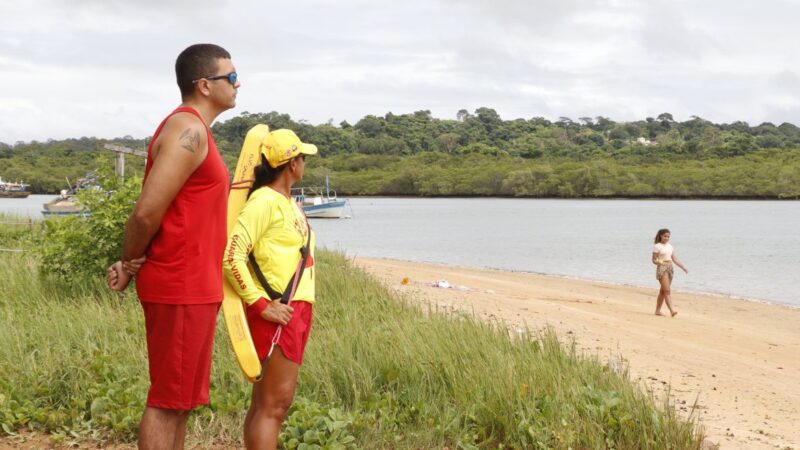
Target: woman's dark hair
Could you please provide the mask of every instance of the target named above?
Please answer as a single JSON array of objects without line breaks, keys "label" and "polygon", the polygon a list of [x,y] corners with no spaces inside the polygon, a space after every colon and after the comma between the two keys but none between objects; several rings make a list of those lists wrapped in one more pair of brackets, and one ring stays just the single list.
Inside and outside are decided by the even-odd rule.
[{"label": "woman's dark hair", "polygon": [[273,169],[269,164],[265,156],[262,153],[261,158],[262,163],[254,168],[254,182],[248,193],[248,198],[255,190],[275,180],[275,178],[290,164],[284,164]]},{"label": "woman's dark hair", "polygon": [[655,238],[655,242],[656,244],[661,242],[661,239],[664,234],[670,233],[670,230],[665,228],[663,229],[659,229],[657,233]]},{"label": "woman's dark hair", "polygon": [[183,100],[188,97],[194,92],[194,85],[193,81],[206,77],[221,75],[214,72],[218,69],[218,59],[230,59],[231,56],[228,51],[221,47],[213,44],[195,44],[182,51],[176,60],[175,67],[177,81]]}]

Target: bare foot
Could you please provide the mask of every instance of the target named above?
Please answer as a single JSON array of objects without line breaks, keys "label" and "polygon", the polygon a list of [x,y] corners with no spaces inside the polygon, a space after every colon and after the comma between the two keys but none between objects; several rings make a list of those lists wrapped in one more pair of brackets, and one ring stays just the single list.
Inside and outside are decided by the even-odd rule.
[{"label": "bare foot", "polygon": [[664,314],[660,312],[655,312],[655,315],[660,316],[664,316]]},{"label": "bare foot", "polygon": [[671,313],[672,318],[673,317],[677,315],[678,313],[679,312],[675,311]]}]

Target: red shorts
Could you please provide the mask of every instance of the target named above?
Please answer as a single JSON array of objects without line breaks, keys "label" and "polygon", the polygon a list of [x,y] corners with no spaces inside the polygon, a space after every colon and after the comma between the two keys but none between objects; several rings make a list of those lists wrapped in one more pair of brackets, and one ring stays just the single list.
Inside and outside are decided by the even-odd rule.
[{"label": "red shorts", "polygon": [[[303,301],[292,301],[290,305],[293,309],[292,317],[287,325],[281,327],[281,332],[276,346],[280,346],[282,351],[286,358],[298,364],[302,365],[304,351],[311,328],[313,304]],[[249,327],[257,352],[259,359],[263,360],[269,352],[273,338],[278,328],[278,324],[264,319],[252,310],[248,310],[247,317]]]},{"label": "red shorts", "polygon": [[181,410],[189,410],[209,402],[209,382],[215,325],[220,303],[183,305],[164,304],[141,302],[145,318],[150,380],[151,384],[147,399],[147,406],[164,409]]}]

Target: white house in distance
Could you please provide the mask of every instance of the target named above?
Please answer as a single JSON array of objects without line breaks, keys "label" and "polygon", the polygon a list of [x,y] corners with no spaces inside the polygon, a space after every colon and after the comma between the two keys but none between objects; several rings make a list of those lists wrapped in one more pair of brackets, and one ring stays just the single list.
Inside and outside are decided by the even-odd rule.
[{"label": "white house in distance", "polygon": [[657,142],[650,141],[650,140],[644,137],[640,137],[635,141],[638,143],[646,146],[651,145],[657,145]]}]

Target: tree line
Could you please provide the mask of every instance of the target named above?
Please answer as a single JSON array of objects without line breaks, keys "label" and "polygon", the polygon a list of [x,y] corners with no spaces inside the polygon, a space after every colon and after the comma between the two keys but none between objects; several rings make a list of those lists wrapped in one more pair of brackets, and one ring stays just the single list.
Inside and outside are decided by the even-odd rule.
[{"label": "tree line", "polygon": [[[606,117],[560,118],[554,121],[542,118],[503,120],[495,110],[483,106],[472,112],[460,110],[454,119],[435,119],[428,110],[405,114],[367,115],[352,125],[346,121],[314,125],[292,119],[287,113],[245,113],[211,127],[226,164],[233,169],[247,129],[258,123],[295,130],[303,140],[319,145],[321,157],[309,159],[305,184],[319,184],[327,174],[340,195],[501,196],[579,198],[584,197],[647,197],[800,198],[800,128],[790,123],[749,125],[745,121],[719,125],[696,116],[681,122],[668,113],[633,122],[615,122]],[[92,167],[105,139],[83,138],[39,143],[0,144],[0,177],[27,180],[35,192],[53,192],[64,185],[63,177],[79,177]],[[146,147],[147,139],[124,138],[110,141],[137,148]],[[141,160],[128,166],[141,171]]]}]

